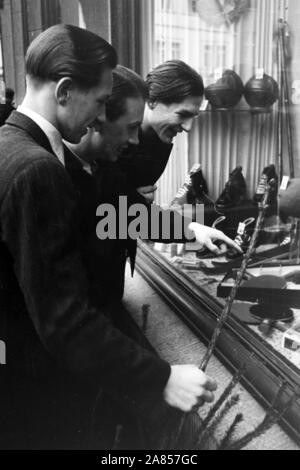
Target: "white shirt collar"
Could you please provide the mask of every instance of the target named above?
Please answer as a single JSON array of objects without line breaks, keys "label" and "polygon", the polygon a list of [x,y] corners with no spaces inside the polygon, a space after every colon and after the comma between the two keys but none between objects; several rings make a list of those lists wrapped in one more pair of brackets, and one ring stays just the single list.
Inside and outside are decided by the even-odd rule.
[{"label": "white shirt collar", "polygon": [[47,120],[39,114],[32,110],[24,106],[20,105],[17,109],[17,111],[25,115],[34,121],[41,129],[47,137],[54,153],[62,164],[65,166],[64,153],[63,146],[62,137],[59,131]]}]

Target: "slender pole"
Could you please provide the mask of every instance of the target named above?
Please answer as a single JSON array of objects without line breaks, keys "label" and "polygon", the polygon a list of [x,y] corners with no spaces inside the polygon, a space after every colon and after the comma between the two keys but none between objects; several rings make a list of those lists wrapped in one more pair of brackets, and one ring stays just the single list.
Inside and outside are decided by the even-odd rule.
[{"label": "slender pole", "polygon": [[290,109],[291,103],[289,90],[287,68],[287,59],[286,54],[287,44],[286,40],[287,34],[287,24],[280,20],[279,23],[279,38],[281,53],[281,64],[282,78],[284,99],[283,100],[283,106],[285,111],[284,115],[286,120],[287,142],[289,159],[290,170],[290,174],[291,178],[295,177],[294,157],[293,152],[292,122],[291,118]]},{"label": "slender pole", "polygon": [[[213,334],[213,336],[210,342],[205,355],[199,367],[202,371],[206,370],[209,361],[212,356],[216,346],[217,341],[230,314],[232,306],[236,296],[237,291],[242,281],[250,259],[254,251],[259,234],[264,222],[265,216],[268,206],[270,194],[275,185],[275,180],[270,180],[267,190],[262,201],[259,205],[259,213],[253,235],[247,251],[244,257],[241,268],[238,274],[237,278],[225,305]],[[187,418],[187,414],[182,414],[172,442],[173,446],[178,444],[180,436]]]},{"label": "slender pole", "polygon": [[277,131],[277,152],[278,166],[279,180],[281,183],[283,176],[283,160],[282,153],[283,149],[282,140],[283,118],[283,90],[282,75],[281,66],[282,62],[281,57],[281,51],[280,38],[278,34],[277,49],[278,75],[279,95],[278,108]]},{"label": "slender pole", "polygon": [[267,210],[270,193],[275,180],[271,180],[268,188],[264,196],[263,202],[259,204],[259,213],[253,235],[246,254],[245,255],[234,285],[227,300],[226,304],[219,318],[218,323],[214,331],[213,335],[204,357],[200,365],[200,370],[205,371],[216,346],[217,341],[222,331],[224,325],[228,318],[239,287],[242,283],[247,266],[256,246],[256,244],[259,234],[264,222],[266,210]]}]

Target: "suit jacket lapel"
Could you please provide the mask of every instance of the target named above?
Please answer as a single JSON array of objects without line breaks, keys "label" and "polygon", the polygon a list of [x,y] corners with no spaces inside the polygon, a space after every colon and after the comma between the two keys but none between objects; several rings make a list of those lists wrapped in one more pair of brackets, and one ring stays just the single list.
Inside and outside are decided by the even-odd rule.
[{"label": "suit jacket lapel", "polygon": [[13,111],[6,122],[8,125],[23,129],[40,145],[48,151],[54,155],[53,150],[47,137],[40,127],[31,119],[25,115],[16,111]]},{"label": "suit jacket lapel", "polygon": [[65,144],[63,144],[65,161],[65,165],[66,169],[70,174],[84,172],[81,174],[85,175],[87,174],[84,170],[82,164],[78,158],[73,154]]}]

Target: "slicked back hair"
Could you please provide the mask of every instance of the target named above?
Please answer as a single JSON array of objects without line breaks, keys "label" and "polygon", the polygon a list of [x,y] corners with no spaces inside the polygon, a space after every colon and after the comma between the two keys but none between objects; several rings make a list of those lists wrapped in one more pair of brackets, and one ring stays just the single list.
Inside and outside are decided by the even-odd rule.
[{"label": "slicked back hair", "polygon": [[191,96],[203,96],[204,90],[203,80],[200,74],[184,62],[179,60],[171,60],[163,63],[155,68],[147,75],[146,82],[148,87],[150,100],[165,103],[163,104],[179,103]]},{"label": "slicked back hair", "polygon": [[113,69],[117,63],[117,55],[115,50],[107,41],[95,34],[87,30],[71,25],[59,24],[49,28],[36,37],[30,45],[27,51],[25,59],[26,71],[27,75],[41,82],[50,81],[58,81],[64,77],[69,77],[73,79],[77,86],[84,89],[88,89],[98,85],[99,81],[99,77],[105,68]]},{"label": "slicked back hair", "polygon": [[126,113],[126,100],[129,98],[142,98],[145,102],[148,97],[148,89],[144,80],[136,73],[132,70],[122,66],[118,65],[116,69],[113,70],[113,90],[106,104],[106,115],[108,120],[112,122],[116,120]]}]

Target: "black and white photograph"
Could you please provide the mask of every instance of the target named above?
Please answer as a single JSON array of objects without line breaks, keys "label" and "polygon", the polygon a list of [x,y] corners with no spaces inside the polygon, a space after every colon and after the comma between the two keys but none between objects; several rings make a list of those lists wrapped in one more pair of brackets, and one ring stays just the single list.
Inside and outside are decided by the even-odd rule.
[{"label": "black and white photograph", "polygon": [[300,0],[1,0],[0,13],[0,451],[93,451],[99,465],[199,465],[204,451],[300,450]]}]

